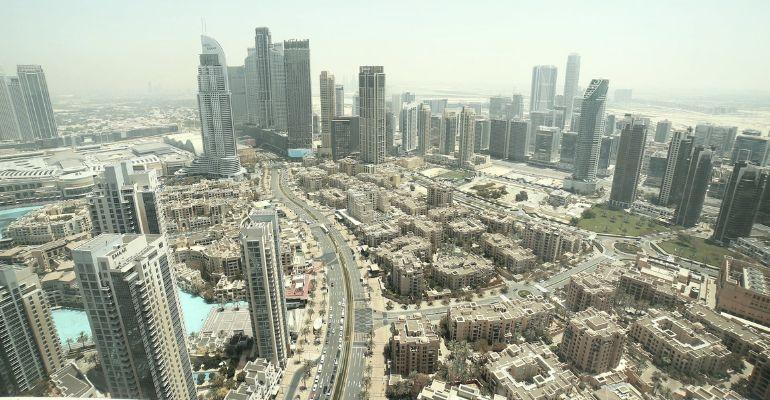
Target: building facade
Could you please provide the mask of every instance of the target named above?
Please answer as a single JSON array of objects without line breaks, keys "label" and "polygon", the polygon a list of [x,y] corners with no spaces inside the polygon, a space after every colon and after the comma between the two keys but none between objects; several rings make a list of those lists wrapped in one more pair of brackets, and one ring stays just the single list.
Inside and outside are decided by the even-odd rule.
[{"label": "building facade", "polygon": [[361,66],[359,72],[359,109],[360,119],[359,123],[361,135],[361,159],[364,163],[377,164],[384,162],[386,153],[385,132],[385,75],[383,66]]}]

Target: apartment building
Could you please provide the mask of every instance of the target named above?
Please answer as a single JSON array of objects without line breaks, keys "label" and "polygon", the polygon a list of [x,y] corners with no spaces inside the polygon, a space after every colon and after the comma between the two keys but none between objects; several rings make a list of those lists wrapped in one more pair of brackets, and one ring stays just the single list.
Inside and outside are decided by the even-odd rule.
[{"label": "apartment building", "polygon": [[566,288],[566,300],[565,305],[571,311],[576,312],[591,308],[598,310],[608,311],[612,308],[615,297],[617,283],[620,278],[621,271],[617,268],[605,264],[597,267],[596,271],[586,272],[582,272],[571,276]]},{"label": "apartment building", "polygon": [[435,373],[439,366],[438,358],[440,351],[440,339],[430,321],[418,313],[407,316],[402,316],[392,324],[393,335],[390,340],[390,346],[392,367],[395,372],[405,376],[413,372],[428,374]]},{"label": "apartment building", "polygon": [[548,262],[559,259],[566,254],[575,254],[579,253],[583,244],[581,236],[566,226],[559,226],[550,223],[534,222],[528,222],[520,229],[521,243],[523,247],[531,249],[540,260]]},{"label": "apartment building", "polygon": [[496,276],[495,267],[491,262],[485,259],[474,255],[466,254],[459,255],[447,255],[439,256],[437,260],[432,263],[430,267],[430,274],[432,282],[440,287],[454,291],[466,288],[482,288],[487,286],[492,279]]},{"label": "apartment building", "polygon": [[593,374],[607,372],[617,367],[623,354],[625,335],[625,331],[618,326],[607,312],[589,308],[575,314],[570,320],[564,331],[562,342],[559,346],[559,353],[573,368]]},{"label": "apartment building", "polygon": [[483,368],[482,377],[491,386],[493,393],[504,396],[509,399],[546,400],[550,399],[569,398],[576,391],[579,380],[557,357],[546,344],[538,343],[510,344],[502,353],[491,353],[490,360]]},{"label": "apartment building", "polygon": [[728,257],[722,263],[717,284],[717,298],[716,311],[723,311],[744,319],[767,326],[770,325],[770,268],[757,264]]},{"label": "apartment building", "polygon": [[462,304],[449,308],[447,312],[447,320],[450,340],[468,341],[472,342],[483,339],[491,343],[512,343],[520,337],[547,330],[551,322],[555,306],[540,298],[538,299],[508,299],[498,303],[481,305],[474,302]]},{"label": "apartment building", "polygon": [[532,270],[537,265],[537,256],[533,253],[531,249],[526,249],[522,247],[511,237],[501,233],[485,233],[481,235],[481,249],[485,256],[491,259],[497,267],[506,269],[514,273],[521,273]]}]

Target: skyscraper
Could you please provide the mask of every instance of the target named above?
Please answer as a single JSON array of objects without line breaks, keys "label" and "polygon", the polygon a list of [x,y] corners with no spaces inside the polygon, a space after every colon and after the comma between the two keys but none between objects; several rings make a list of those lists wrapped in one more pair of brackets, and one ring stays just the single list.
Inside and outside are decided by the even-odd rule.
[{"label": "skyscraper", "polygon": [[490,120],[486,118],[477,118],[475,121],[474,150],[476,153],[480,153],[485,150],[488,150],[489,146],[490,134]]},{"label": "skyscraper", "polygon": [[377,164],[384,162],[385,156],[385,75],[383,66],[361,66],[359,72],[359,103],[361,142],[361,159],[364,163]]},{"label": "skyscraper", "polygon": [[514,94],[511,99],[511,104],[509,112],[508,111],[509,118],[514,119],[519,119],[523,118],[524,114],[523,95],[519,94]]},{"label": "skyscraper", "polygon": [[0,264],[0,339],[0,396],[13,396],[32,389],[63,366],[63,361],[60,342],[50,314],[50,308],[37,276],[29,267]]},{"label": "skyscraper", "polygon": [[287,131],[287,108],[286,85],[286,75],[284,59],[284,44],[280,42],[272,44],[269,51],[270,65],[270,101],[272,113],[272,124],[268,127],[283,131]]},{"label": "skyscraper", "polygon": [[750,235],[757,212],[767,181],[767,171],[759,167],[742,162],[737,162],[734,167],[722,200],[719,213],[716,221],[712,238],[715,241],[726,245],[732,240]]},{"label": "skyscraper", "polygon": [[399,119],[399,130],[401,134],[401,144],[403,152],[410,152],[416,149],[418,145],[418,106],[421,104],[415,103],[409,103],[404,105],[401,111]]},{"label": "skyscraper", "polygon": [[197,157],[190,169],[191,173],[216,178],[232,178],[244,174],[237,153],[232,111],[232,100],[228,81],[227,66],[224,51],[216,40],[202,34],[201,39],[202,50],[198,70],[198,102],[203,148],[203,155]]},{"label": "skyscraper", "polygon": [[332,120],[331,127],[331,153],[333,160],[339,160],[359,151],[360,132],[359,131],[359,117],[341,116],[337,116]]},{"label": "skyscraper", "polygon": [[528,160],[529,150],[529,139],[530,121],[512,120],[509,128],[510,136],[509,140],[508,159],[514,161],[522,162]]},{"label": "skyscraper", "polygon": [[629,208],[636,198],[636,192],[639,181],[647,136],[648,126],[648,120],[626,115],[623,130],[621,131],[619,147],[610,196],[609,205],[616,208]]},{"label": "skyscraper", "polygon": [[489,115],[490,119],[508,119],[507,110],[510,106],[511,102],[510,98],[503,96],[494,96],[490,97],[489,104]]},{"label": "skyscraper", "polygon": [[746,161],[759,166],[763,166],[767,165],[768,153],[770,149],[768,145],[768,138],[757,136],[741,134],[736,137],[732,151],[730,160],[733,164],[739,161]]},{"label": "skyscraper", "polygon": [[245,66],[228,66],[227,69],[228,84],[231,92],[232,114],[234,124],[239,126],[248,122],[247,99],[246,85]]},{"label": "skyscraper", "polygon": [[559,163],[559,168],[566,170],[573,170],[574,168],[576,148],[577,138],[577,133],[568,131],[562,133],[560,148]]},{"label": "skyscraper", "polygon": [[320,96],[322,149],[321,154],[327,156],[331,156],[331,124],[335,114],[336,100],[335,102],[336,88],[334,75],[327,71],[322,71],[320,75]]},{"label": "skyscraper", "polygon": [[431,111],[431,107],[426,104],[422,103],[417,107],[417,154],[424,156],[430,147],[431,119],[432,116]]},{"label": "skyscraper", "polygon": [[80,289],[109,392],[112,398],[197,399],[196,390],[185,340],[186,336],[166,239],[161,235],[136,235],[102,234],[80,245],[72,251],[77,282]]},{"label": "skyscraper", "polygon": [[578,92],[579,77],[580,71],[580,55],[576,53],[572,53],[568,55],[565,77],[564,95],[565,117],[565,121],[571,121],[574,99]]},{"label": "skyscraper", "polygon": [[713,148],[718,155],[727,157],[729,155],[733,147],[733,143],[737,135],[737,127],[731,126],[719,126],[711,124],[697,124],[694,132],[695,140],[695,145],[701,145]]},{"label": "skyscraper", "polygon": [[272,127],[274,124],[272,113],[271,69],[271,62],[270,51],[272,44],[270,30],[266,27],[257,27],[255,30],[255,51],[254,55],[256,78],[255,86],[256,110],[256,115],[257,125],[266,128]]},{"label": "skyscraper", "polygon": [[23,140],[26,141],[35,140],[31,131],[30,121],[23,94],[17,77],[9,77],[0,75],[0,140],[17,141]]},{"label": "skyscraper", "polygon": [[689,228],[695,226],[699,220],[712,172],[712,162],[713,152],[709,149],[704,149],[703,146],[696,146],[692,151],[689,157],[689,162],[686,181],[682,192],[681,199],[676,211],[674,224]]},{"label": "skyscraper", "polygon": [[258,77],[256,53],[256,48],[247,48],[247,56],[244,61],[244,69],[246,84],[247,123],[251,124],[258,125],[259,119],[259,106],[258,83]]},{"label": "skyscraper", "polygon": [[533,67],[530,101],[530,112],[547,110],[553,108],[556,91],[557,69],[554,65],[541,65]]},{"label": "skyscraper", "polygon": [[532,158],[535,161],[546,164],[555,164],[558,160],[561,135],[561,130],[557,127],[551,127],[541,126],[536,129],[535,140],[535,151]]},{"label": "skyscraper", "polygon": [[337,84],[335,87],[335,111],[334,116],[344,116],[344,86]]},{"label": "skyscraper", "polygon": [[439,145],[439,150],[441,154],[448,155],[453,153],[455,149],[456,143],[458,117],[456,112],[445,110],[442,116],[442,125],[440,130]]},{"label": "skyscraper", "polygon": [[666,167],[663,178],[658,198],[658,204],[663,206],[678,205],[681,200],[682,188],[684,187],[688,169],[689,169],[689,160],[693,147],[693,138],[688,132],[682,131],[675,131],[672,136],[668,150]]},{"label": "skyscraper", "polygon": [[313,122],[310,65],[309,40],[290,40],[284,42],[284,61],[286,80],[286,98],[288,145],[288,149],[312,149],[312,142]]},{"label": "skyscraper", "polygon": [[283,271],[280,254],[280,235],[276,210],[259,210],[251,213],[241,231],[240,240],[249,307],[255,343],[258,357],[264,358],[274,364],[284,367],[290,350],[289,335],[286,314],[286,306],[283,285]]},{"label": "skyscraper", "polygon": [[49,139],[58,137],[58,131],[52,107],[46,80],[42,67],[38,65],[17,65],[17,74],[19,82],[25,101],[30,123],[31,131],[36,139]]},{"label": "skyscraper", "polygon": [[475,115],[471,107],[463,106],[458,117],[458,129],[459,139],[458,166],[461,168],[465,168],[470,167],[474,153],[475,119]]},{"label": "skyscraper", "polygon": [[508,156],[508,145],[510,136],[509,129],[509,121],[504,119],[492,119],[490,122],[490,132],[489,155],[494,158],[499,159],[506,159]]},{"label": "skyscraper", "polygon": [[653,141],[660,143],[664,143],[668,141],[669,134],[671,130],[672,125],[671,121],[667,120],[662,120],[657,122],[655,136]]},{"label": "skyscraper", "polygon": [[576,154],[575,167],[573,174],[573,181],[568,183],[569,187],[579,192],[593,192],[595,187],[601,138],[604,132],[604,113],[609,80],[603,79],[593,79],[585,92],[581,105]]}]

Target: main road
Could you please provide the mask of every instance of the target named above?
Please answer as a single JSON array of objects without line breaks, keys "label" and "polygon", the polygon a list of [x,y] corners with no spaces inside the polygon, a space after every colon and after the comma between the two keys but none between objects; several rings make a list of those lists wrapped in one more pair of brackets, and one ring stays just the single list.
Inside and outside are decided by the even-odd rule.
[{"label": "main road", "polygon": [[286,170],[272,169],[271,174],[271,187],[275,198],[289,207],[302,219],[310,223],[313,234],[317,238],[323,252],[322,258],[326,266],[330,309],[327,319],[327,335],[324,341],[323,351],[325,360],[318,375],[319,380],[315,391],[311,393],[311,398],[354,399],[360,396],[365,367],[368,335],[372,332],[372,313],[365,296],[365,289],[353,256],[354,252],[345,239],[323,213],[295,195],[286,185],[284,181]]}]

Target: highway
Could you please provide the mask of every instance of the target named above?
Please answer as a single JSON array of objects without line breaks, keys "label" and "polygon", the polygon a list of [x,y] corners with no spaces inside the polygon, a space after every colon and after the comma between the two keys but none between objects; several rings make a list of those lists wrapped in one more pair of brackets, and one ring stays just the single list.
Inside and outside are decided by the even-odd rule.
[{"label": "highway", "polygon": [[[311,399],[348,399],[357,398],[361,390],[368,336],[372,329],[371,310],[365,298],[365,290],[353,256],[353,251],[335,226],[323,213],[295,195],[284,181],[285,170],[273,169],[271,173],[271,185],[274,196],[297,214],[300,219],[310,222],[312,232],[317,239],[322,252],[322,258],[327,268],[327,286],[329,290],[329,309],[326,319],[328,328],[327,333],[323,340],[324,362],[314,374],[318,376],[318,381],[308,382]],[[287,390],[287,399],[291,399],[297,389],[293,387]],[[321,225],[327,226],[328,234],[322,230]]]}]

